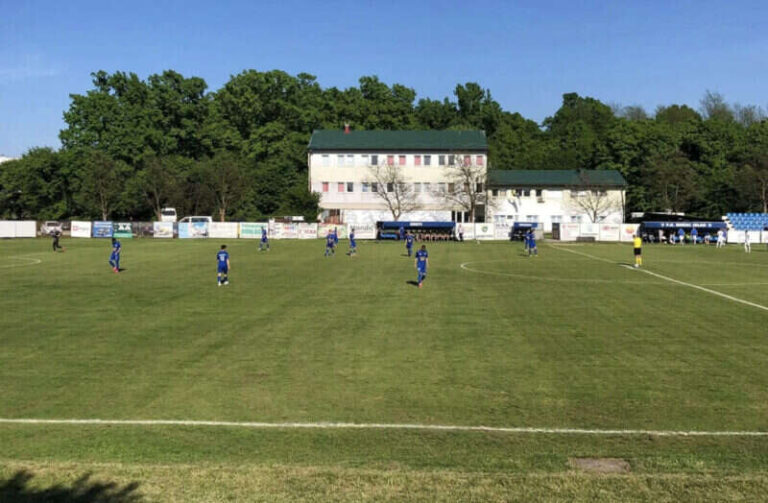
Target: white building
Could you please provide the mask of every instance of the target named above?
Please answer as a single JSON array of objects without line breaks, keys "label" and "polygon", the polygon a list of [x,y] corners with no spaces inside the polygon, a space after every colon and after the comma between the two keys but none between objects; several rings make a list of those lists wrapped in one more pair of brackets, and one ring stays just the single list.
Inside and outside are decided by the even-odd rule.
[{"label": "white building", "polygon": [[[413,211],[405,211],[398,220],[435,221],[465,221],[466,211],[445,195],[453,192],[456,179],[450,170],[459,164],[475,166],[484,172],[487,165],[487,140],[483,131],[350,131],[347,127],[346,131],[320,130],[314,132],[310,141],[308,155],[309,189],[320,194],[320,204],[324,220],[356,224],[367,224],[395,219],[380,191],[386,191],[387,195],[398,191],[394,184],[383,182],[375,174],[387,168],[396,172],[417,203]],[[477,189],[482,192],[484,188],[478,184]]]},{"label": "white building", "polygon": [[627,183],[618,171],[612,170],[490,170],[488,174],[488,203],[486,211],[486,221],[505,226],[511,226],[516,222],[538,222],[546,233],[552,230],[552,223],[581,223],[600,222],[621,224],[624,219],[623,210]]},{"label": "white building", "polygon": [[3,163],[9,161],[17,159],[15,158],[9,157],[1,155],[0,156],[0,163]]}]

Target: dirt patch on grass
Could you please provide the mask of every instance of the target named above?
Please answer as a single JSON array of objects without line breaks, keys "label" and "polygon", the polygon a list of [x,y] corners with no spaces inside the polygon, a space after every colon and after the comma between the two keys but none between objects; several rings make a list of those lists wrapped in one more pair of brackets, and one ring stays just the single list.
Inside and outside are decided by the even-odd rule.
[{"label": "dirt patch on grass", "polygon": [[632,470],[629,462],[620,458],[570,458],[569,461],[571,467],[581,471],[595,473],[628,473]]}]

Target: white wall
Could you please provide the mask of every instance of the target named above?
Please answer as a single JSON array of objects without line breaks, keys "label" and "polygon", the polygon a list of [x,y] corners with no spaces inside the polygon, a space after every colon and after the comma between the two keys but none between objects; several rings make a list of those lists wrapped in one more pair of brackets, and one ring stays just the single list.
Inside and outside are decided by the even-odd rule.
[{"label": "white wall", "polygon": [[[592,222],[590,218],[583,210],[579,209],[571,199],[570,190],[542,190],[542,197],[537,197],[533,188],[528,196],[523,196],[520,191],[504,190],[499,190],[496,197],[492,196],[492,191],[488,191],[488,204],[486,214],[486,222],[499,223],[504,222],[508,224],[515,222],[536,221],[543,224],[544,232],[551,232],[553,217],[559,218],[560,223],[572,223],[572,217],[580,217],[582,223]],[[616,209],[605,215],[604,223],[618,224],[622,223],[623,215],[621,209],[622,191],[608,191],[608,195],[614,202]]]}]

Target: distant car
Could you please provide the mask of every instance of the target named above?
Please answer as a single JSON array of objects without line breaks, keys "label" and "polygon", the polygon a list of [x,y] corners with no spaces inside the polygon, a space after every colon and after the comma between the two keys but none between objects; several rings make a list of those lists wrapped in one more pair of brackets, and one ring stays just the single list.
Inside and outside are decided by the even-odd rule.
[{"label": "distant car", "polygon": [[176,222],[177,218],[177,213],[175,208],[167,207],[169,208],[161,208],[161,220],[159,221],[166,222]]},{"label": "distant car", "polygon": [[44,221],[40,228],[41,235],[50,235],[54,232],[59,232],[60,234],[63,230],[63,226],[61,222],[55,221]]},{"label": "distant car", "polygon": [[181,223],[193,223],[206,222],[210,223],[214,221],[213,220],[211,216],[187,216],[178,221]]}]

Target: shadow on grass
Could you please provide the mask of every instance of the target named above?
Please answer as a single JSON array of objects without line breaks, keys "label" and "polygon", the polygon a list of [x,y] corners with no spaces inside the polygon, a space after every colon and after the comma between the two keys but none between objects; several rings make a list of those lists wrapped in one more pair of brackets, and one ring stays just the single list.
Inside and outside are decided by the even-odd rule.
[{"label": "shadow on grass", "polygon": [[38,488],[28,487],[33,475],[25,470],[20,470],[10,478],[5,480],[0,479],[0,502],[17,503],[136,503],[143,501],[142,496],[136,492],[139,484],[135,482],[130,483],[121,488],[116,483],[90,481],[90,474],[86,474],[77,479],[69,488],[58,484],[45,488]]},{"label": "shadow on grass", "polygon": [[417,281],[409,280],[405,282],[407,283],[406,284],[416,287],[418,287],[418,283]]}]

